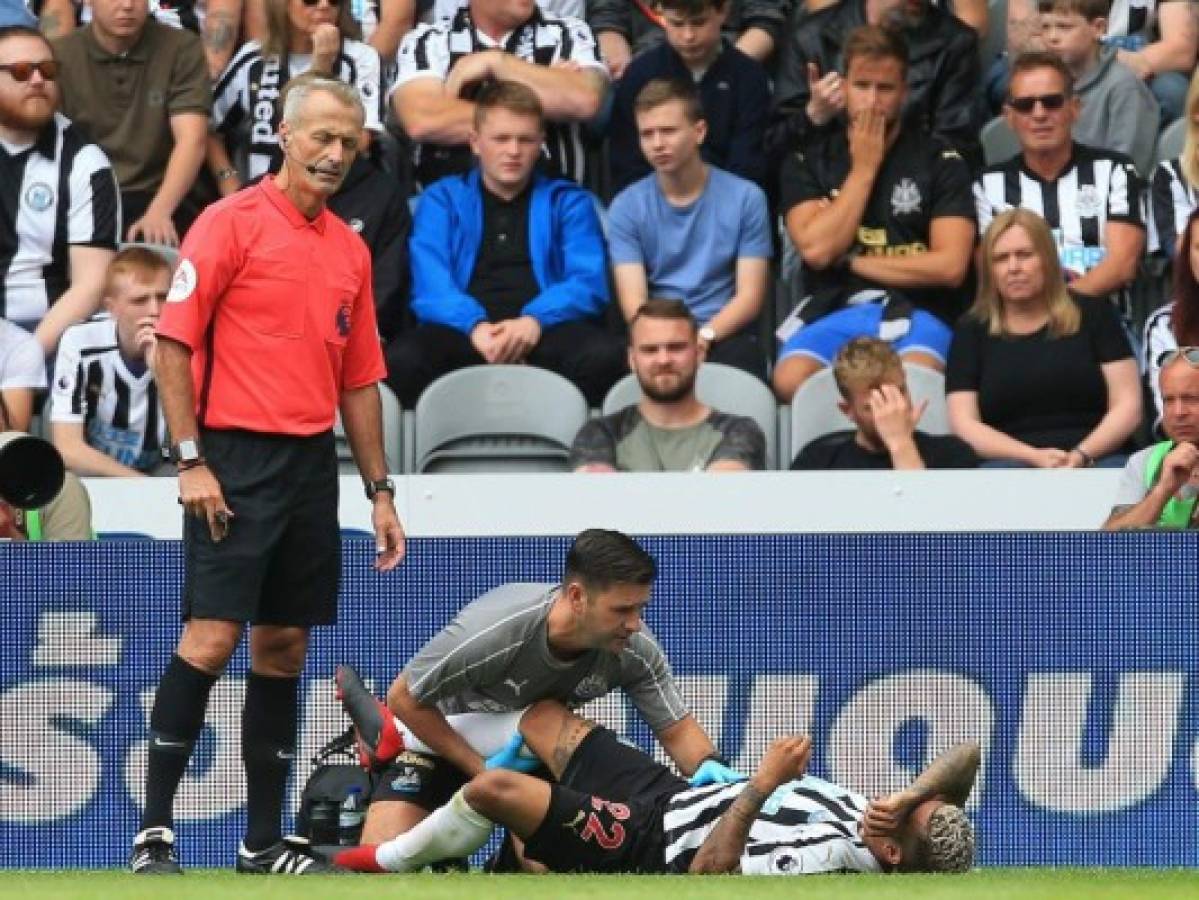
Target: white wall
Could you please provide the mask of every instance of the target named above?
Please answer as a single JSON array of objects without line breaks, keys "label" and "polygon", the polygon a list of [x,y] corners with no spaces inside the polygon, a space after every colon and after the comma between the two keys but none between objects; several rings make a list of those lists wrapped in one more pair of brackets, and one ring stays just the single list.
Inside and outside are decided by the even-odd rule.
[{"label": "white wall", "polygon": [[[568,535],[588,527],[613,527],[635,534],[730,533],[1064,530],[1095,530],[1109,512],[1119,470],[871,472],[625,475],[515,474],[429,475],[398,477],[398,508],[410,536]],[[161,538],[179,539],[181,515],[174,478],[152,479],[85,479],[93,504],[96,531],[138,532]],[[343,527],[369,530],[370,508],[357,478],[342,477],[340,519]]]}]

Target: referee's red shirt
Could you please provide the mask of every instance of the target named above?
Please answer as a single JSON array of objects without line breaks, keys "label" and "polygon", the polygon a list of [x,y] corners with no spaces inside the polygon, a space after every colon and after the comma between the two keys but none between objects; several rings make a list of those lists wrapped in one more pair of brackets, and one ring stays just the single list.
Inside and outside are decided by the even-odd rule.
[{"label": "referee's red shirt", "polygon": [[369,251],[362,240],[342,221],[326,210],[309,222],[267,177],[255,186],[212,205],[194,223],[182,245],[179,264],[157,326],[158,334],[190,347],[198,419],[202,427],[304,436],[332,429],[341,391],[379,382],[386,372],[376,326]]}]

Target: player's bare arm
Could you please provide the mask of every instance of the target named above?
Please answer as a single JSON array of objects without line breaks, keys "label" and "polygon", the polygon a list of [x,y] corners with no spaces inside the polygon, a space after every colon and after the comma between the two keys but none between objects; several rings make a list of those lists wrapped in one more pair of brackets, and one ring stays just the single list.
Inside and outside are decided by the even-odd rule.
[{"label": "player's bare arm", "polygon": [[928,800],[939,799],[956,806],[964,806],[975,781],[981,761],[981,748],[977,742],[964,742],[952,746],[941,754],[904,790],[871,802],[863,818],[863,834],[884,836],[894,834],[910,810]]},{"label": "player's bare arm", "polygon": [[805,736],[791,736],[777,739],[771,744],[755,773],[703,843],[689,867],[689,872],[695,874],[738,872],[749,830],[765,802],[779,786],[802,775],[806,770],[811,754],[811,739]]}]

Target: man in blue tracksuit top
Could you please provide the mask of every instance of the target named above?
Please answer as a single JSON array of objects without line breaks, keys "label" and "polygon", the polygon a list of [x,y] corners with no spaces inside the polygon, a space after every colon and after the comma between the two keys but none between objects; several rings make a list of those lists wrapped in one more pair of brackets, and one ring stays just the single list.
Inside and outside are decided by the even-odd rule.
[{"label": "man in blue tracksuit top", "polygon": [[405,407],[412,408],[424,388],[439,376],[469,365],[525,362],[555,371],[573,381],[596,407],[610,386],[627,371],[623,341],[605,330],[602,318],[609,301],[604,239],[591,195],[573,182],[534,174],[543,143],[543,111],[534,92],[515,82],[489,82],[478,92],[471,145],[479,164],[470,172],[441,179],[426,189],[417,208],[410,245],[413,286],[411,309],[418,325],[392,342],[387,350],[388,381]]}]

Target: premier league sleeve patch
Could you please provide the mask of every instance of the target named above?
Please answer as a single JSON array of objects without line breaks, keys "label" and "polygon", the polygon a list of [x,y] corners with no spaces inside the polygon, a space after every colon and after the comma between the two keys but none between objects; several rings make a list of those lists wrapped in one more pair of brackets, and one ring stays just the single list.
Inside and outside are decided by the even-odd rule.
[{"label": "premier league sleeve patch", "polygon": [[166,302],[182,302],[191,297],[197,287],[198,279],[196,269],[190,260],[184,259],[180,263],[174,274],[169,292],[166,298]]}]

